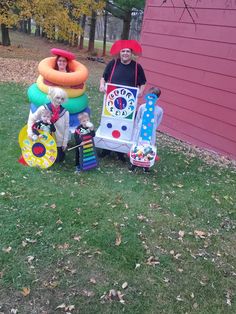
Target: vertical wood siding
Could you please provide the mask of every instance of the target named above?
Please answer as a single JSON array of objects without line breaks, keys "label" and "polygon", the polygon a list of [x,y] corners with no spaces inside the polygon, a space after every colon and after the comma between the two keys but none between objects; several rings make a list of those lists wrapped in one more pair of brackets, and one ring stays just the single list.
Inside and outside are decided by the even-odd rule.
[{"label": "vertical wood siding", "polygon": [[160,129],[165,132],[179,139],[216,151],[232,158],[236,159],[236,0],[185,0],[189,4],[191,16],[184,7],[183,0],[168,0],[163,4],[163,0],[147,0],[146,5],[141,37],[141,42],[143,49],[143,55],[139,61],[144,67],[148,82],[148,87],[157,86],[161,88],[162,94],[159,103],[164,109],[164,118]]}]

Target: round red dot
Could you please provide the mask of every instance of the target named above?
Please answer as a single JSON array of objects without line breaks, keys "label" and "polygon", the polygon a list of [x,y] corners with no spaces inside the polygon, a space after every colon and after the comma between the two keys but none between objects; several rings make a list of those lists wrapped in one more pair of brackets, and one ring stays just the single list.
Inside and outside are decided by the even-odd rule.
[{"label": "round red dot", "polygon": [[115,138],[119,138],[121,134],[120,133],[118,130],[114,130],[112,133],[112,136]]}]

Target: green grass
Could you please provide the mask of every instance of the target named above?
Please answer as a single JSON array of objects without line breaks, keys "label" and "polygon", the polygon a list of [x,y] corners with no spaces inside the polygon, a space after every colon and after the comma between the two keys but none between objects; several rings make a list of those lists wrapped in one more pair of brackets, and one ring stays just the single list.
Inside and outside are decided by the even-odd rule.
[{"label": "green grass", "polygon": [[[226,169],[210,165],[195,157],[188,157],[181,151],[167,146],[160,142],[158,148],[161,161],[153,167],[150,174],[137,173],[129,173],[126,166],[113,158],[100,160],[100,169],[75,175],[74,170],[74,152],[67,152],[66,164],[54,166],[47,170],[41,170],[22,166],[16,161],[20,155],[20,149],[17,141],[18,133],[26,122],[29,108],[25,86],[1,83],[0,88],[0,116],[1,154],[0,174],[1,178],[0,203],[0,312],[8,313],[13,308],[24,314],[41,313],[64,313],[62,309],[55,309],[60,304],[75,305],[75,310],[71,313],[150,313],[236,313],[235,290],[235,246],[235,172],[231,168]],[[88,85],[88,92],[94,120],[97,127],[101,116],[102,96],[97,91],[97,86]],[[107,295],[111,289],[120,290],[124,295],[125,304],[120,303],[116,298],[111,301]],[[20,293],[24,287],[30,288],[29,296],[24,296]],[[121,244],[117,247],[115,243],[117,234],[121,234]],[[194,236],[196,231],[204,231],[204,238]],[[128,282],[128,287],[124,290],[121,285]],[[179,231],[184,231],[182,239],[179,235]],[[80,241],[73,239],[78,236],[82,237]],[[95,283],[90,282],[91,277],[96,279]],[[159,262],[156,266],[153,261]]]}]

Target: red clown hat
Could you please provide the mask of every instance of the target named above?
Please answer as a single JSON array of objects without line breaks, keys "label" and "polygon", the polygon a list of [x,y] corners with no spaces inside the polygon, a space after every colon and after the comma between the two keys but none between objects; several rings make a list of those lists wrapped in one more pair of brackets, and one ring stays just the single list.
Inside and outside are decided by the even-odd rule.
[{"label": "red clown hat", "polygon": [[61,56],[69,60],[73,60],[75,59],[75,55],[72,53],[68,51],[56,48],[52,48],[51,51],[52,54],[57,56]]},{"label": "red clown hat", "polygon": [[118,41],[114,42],[110,50],[110,54],[114,56],[115,55],[119,54],[121,50],[126,48],[131,49],[133,54],[137,55],[141,55],[142,51],[142,48],[138,41],[134,40],[116,40]]}]

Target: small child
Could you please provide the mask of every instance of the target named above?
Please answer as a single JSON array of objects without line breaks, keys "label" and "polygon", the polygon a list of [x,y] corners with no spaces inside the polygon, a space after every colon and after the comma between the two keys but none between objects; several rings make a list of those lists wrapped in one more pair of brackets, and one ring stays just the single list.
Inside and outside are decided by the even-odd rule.
[{"label": "small child", "polygon": [[80,124],[75,130],[74,136],[77,145],[81,145],[76,150],[75,160],[76,164],[76,172],[79,173],[81,169],[80,168],[80,147],[84,145],[84,142],[86,142],[85,138],[88,136],[94,137],[95,135],[94,127],[92,123],[90,121],[89,115],[87,112],[83,112],[83,113],[78,114],[78,119],[80,123]]},{"label": "small child", "polygon": [[[134,127],[133,140],[137,143],[139,142],[139,138],[141,130],[143,117],[146,107],[146,103],[140,105],[135,120]],[[163,116],[163,109],[156,103],[155,102],[154,118],[154,122],[152,134],[150,142],[151,145],[155,146],[156,138],[156,131],[158,128],[162,120]],[[153,87],[148,90],[147,94],[153,94],[157,96],[157,98],[159,98],[161,94],[161,90],[157,87]],[[131,164],[129,168],[132,171],[136,169],[136,165]],[[149,172],[149,168],[143,168],[144,172]]]},{"label": "small child", "polygon": [[62,89],[58,87],[49,87],[48,98],[50,102],[46,104],[39,107],[34,113],[30,111],[28,121],[28,125],[27,132],[30,139],[33,135],[32,127],[37,121],[41,119],[41,112],[46,109],[51,112],[51,121],[55,126],[56,129],[55,134],[55,138],[57,146],[57,157],[56,162],[63,162],[65,159],[65,153],[67,145],[69,138],[69,112],[62,106],[67,100],[67,96],[66,92]]},{"label": "small child", "polygon": [[32,130],[33,134],[32,136],[32,140],[36,141],[37,139],[43,136],[44,135],[40,135],[40,132],[37,130],[41,130],[47,132],[51,134],[54,132],[56,132],[56,129],[53,123],[51,123],[51,117],[52,115],[50,111],[46,109],[43,109],[41,112],[41,116],[39,120],[35,122],[32,126]]}]

